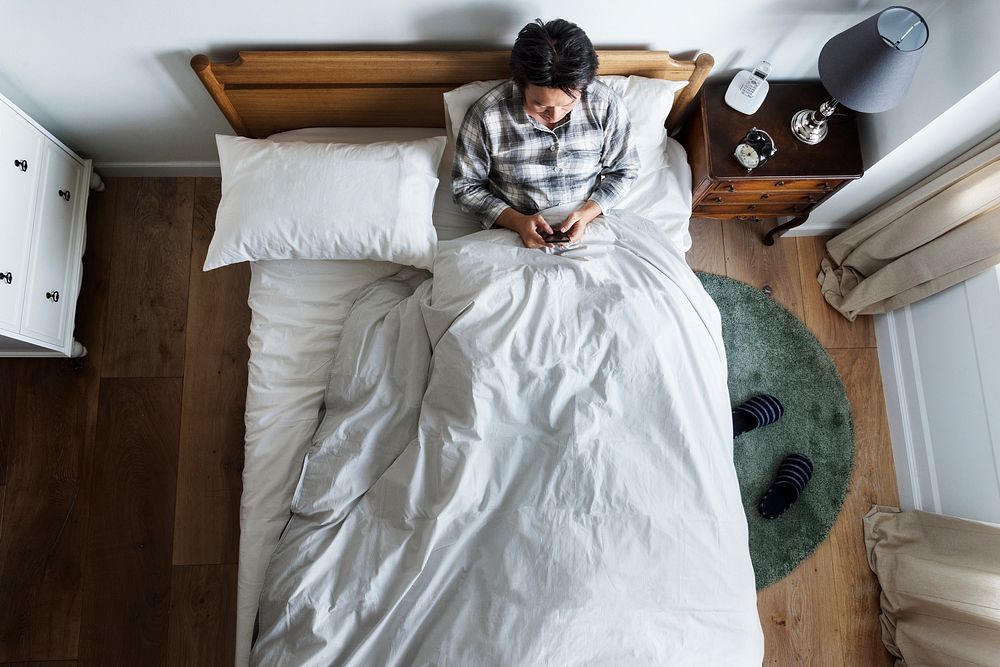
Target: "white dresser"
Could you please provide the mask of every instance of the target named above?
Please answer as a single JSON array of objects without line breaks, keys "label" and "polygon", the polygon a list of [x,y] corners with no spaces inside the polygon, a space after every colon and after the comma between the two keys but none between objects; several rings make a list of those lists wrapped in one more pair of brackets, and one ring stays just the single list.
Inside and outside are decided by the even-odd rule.
[{"label": "white dresser", "polygon": [[0,356],[82,356],[87,350],[73,338],[76,304],[82,276],[82,257],[85,239],[87,203],[93,163],[77,156],[0,94]]}]

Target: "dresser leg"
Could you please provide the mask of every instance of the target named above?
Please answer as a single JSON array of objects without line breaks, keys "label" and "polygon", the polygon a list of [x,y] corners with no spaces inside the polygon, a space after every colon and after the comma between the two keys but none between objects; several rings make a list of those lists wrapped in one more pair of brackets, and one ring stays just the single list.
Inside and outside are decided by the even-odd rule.
[{"label": "dresser leg", "polygon": [[773,246],[775,237],[792,228],[802,225],[808,219],[808,215],[794,218],[790,221],[772,228],[763,238],[763,243],[768,246]]}]

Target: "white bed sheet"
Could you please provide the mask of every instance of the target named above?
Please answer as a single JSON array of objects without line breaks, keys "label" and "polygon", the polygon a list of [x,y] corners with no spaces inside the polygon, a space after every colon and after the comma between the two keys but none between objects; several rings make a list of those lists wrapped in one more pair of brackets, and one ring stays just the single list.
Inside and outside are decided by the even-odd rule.
[{"label": "white bed sheet", "polygon": [[[252,311],[246,411],[246,445],[240,518],[241,529],[237,603],[236,666],[248,665],[254,622],[266,565],[290,513],[291,500],[307,448],[321,418],[329,365],[337,348],[344,320],[356,290],[399,270],[398,264],[370,261],[273,260],[253,262],[248,302]],[[691,176],[684,149],[676,141],[668,139],[669,165],[628,199],[646,208],[655,207],[655,221],[683,253],[691,246],[688,231],[691,200]],[[351,141],[402,140],[444,133],[438,128],[320,128],[276,134],[274,140]],[[435,224],[442,239],[477,231],[475,226],[466,227],[450,213],[442,226],[436,208]]]}]

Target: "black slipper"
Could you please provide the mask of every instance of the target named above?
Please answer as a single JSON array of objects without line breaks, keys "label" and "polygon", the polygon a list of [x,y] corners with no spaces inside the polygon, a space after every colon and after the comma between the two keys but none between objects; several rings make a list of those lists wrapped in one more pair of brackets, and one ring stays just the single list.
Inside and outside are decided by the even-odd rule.
[{"label": "black slipper", "polygon": [[783,415],[784,409],[780,401],[774,396],[767,394],[761,394],[750,399],[732,410],[734,437],[738,436],[748,431],[774,423]]},{"label": "black slipper", "polygon": [[762,498],[758,507],[759,513],[766,519],[775,519],[783,513],[798,499],[813,474],[813,463],[806,455],[799,453],[792,453],[785,457],[778,469],[775,479]]}]

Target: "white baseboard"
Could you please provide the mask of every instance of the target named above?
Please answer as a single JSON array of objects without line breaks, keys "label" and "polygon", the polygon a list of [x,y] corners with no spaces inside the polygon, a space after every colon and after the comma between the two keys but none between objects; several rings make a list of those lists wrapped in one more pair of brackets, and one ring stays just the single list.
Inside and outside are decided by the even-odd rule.
[{"label": "white baseboard", "polygon": [[221,177],[221,171],[219,161],[179,161],[177,162],[94,162],[94,171],[98,172],[103,178],[114,177]]}]

